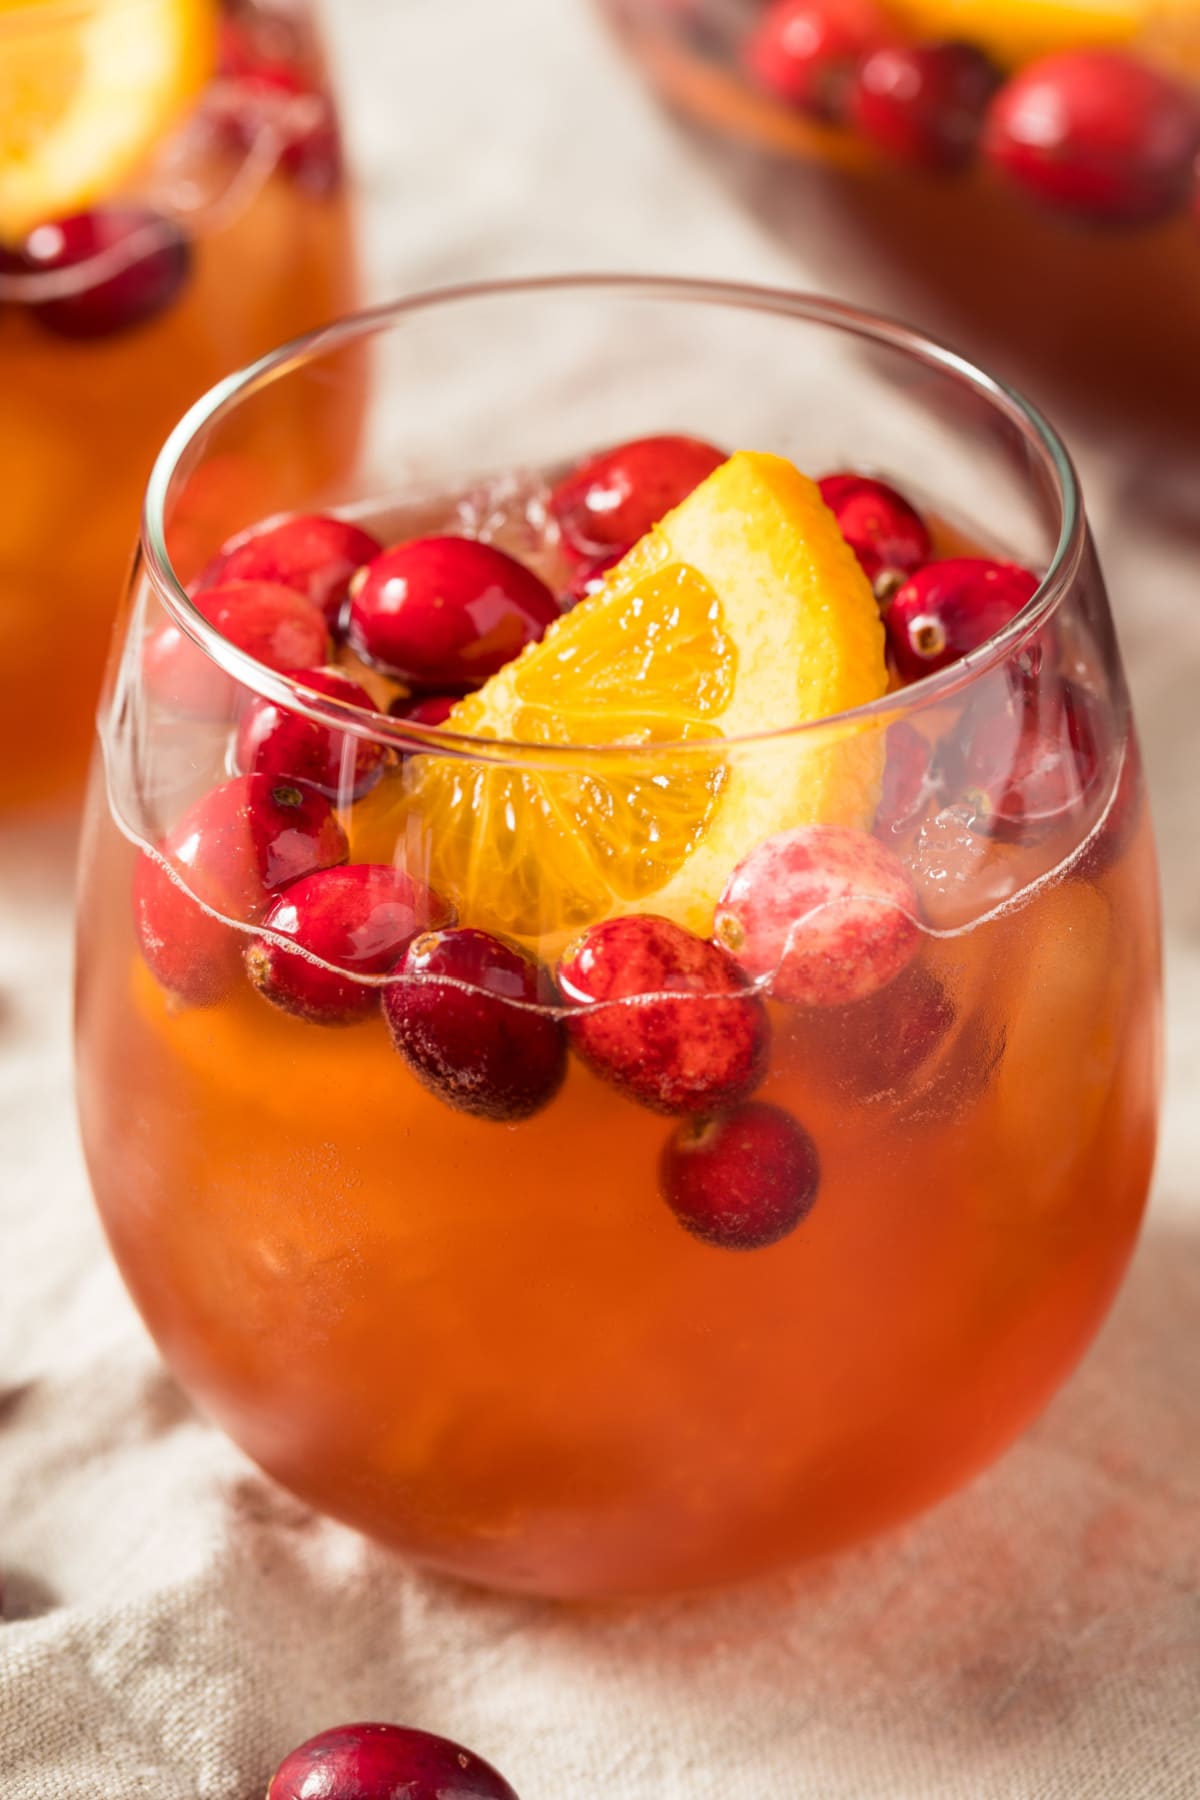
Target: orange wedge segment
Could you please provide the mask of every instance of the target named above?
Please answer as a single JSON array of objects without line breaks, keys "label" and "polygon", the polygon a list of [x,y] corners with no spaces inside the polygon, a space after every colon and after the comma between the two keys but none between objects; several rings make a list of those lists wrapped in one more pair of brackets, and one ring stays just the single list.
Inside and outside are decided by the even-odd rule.
[{"label": "orange wedge segment", "polygon": [[728,460],[636,546],[596,592],[451,713],[448,729],[551,748],[551,756],[498,762],[426,756],[411,761],[399,832],[436,887],[457,906],[462,921],[532,939],[571,931],[617,911],[654,910],[707,934],[716,899],[733,867],[754,844],[778,829],[811,822],[867,823],[873,811],[880,769],[880,743],[852,722],[815,740],[734,747],[729,740],[825,718],[875,698],[886,689],[883,633],[872,591],[813,483],[780,457],[742,452]]}]

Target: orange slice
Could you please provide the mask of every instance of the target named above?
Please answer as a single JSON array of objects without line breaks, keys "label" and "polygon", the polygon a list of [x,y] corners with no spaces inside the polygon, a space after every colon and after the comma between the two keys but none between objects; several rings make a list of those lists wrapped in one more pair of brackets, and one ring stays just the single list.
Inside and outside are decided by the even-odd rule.
[{"label": "orange slice", "polygon": [[617,911],[654,910],[707,934],[716,900],[732,868],[753,845],[776,830],[812,822],[866,823],[873,812],[880,769],[880,741],[852,721],[808,740],[727,747],[727,740],[821,719],[875,698],[886,689],[883,633],[871,588],[812,482],[779,457],[741,452],[721,466],[628,554],[599,590],[453,711],[447,728],[544,747],[605,747],[516,764],[427,756],[412,761],[400,828],[406,848],[467,922],[529,938],[573,930]]},{"label": "orange slice", "polygon": [[1147,27],[1156,8],[1151,0],[891,0],[888,10],[913,37],[966,39],[993,53],[1003,64],[1015,65],[1058,50],[1079,47],[1116,47],[1132,43]]},{"label": "orange slice", "polygon": [[206,83],[216,62],[216,0],[93,0],[77,5],[61,0],[0,0],[0,238],[16,241],[37,225],[81,209],[116,190],[156,141],[172,127]]}]

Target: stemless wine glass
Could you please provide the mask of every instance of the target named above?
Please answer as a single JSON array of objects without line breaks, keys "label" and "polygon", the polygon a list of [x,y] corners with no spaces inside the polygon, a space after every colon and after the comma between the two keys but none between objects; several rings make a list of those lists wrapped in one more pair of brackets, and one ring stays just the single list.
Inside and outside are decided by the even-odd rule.
[{"label": "stemless wine glass", "polygon": [[[1126,688],[1073,470],[1056,436],[1016,394],[915,332],[822,299],[714,284],[593,278],[458,289],[348,320],[229,379],[192,410],[159,458],[102,713],[79,896],[78,1074],[83,1138],[99,1209],[126,1281],[164,1356],[190,1393],[264,1469],[314,1505],[440,1567],[496,1585],[568,1596],[717,1582],[855,1540],[942,1497],[996,1455],[1044,1405],[1098,1327],[1130,1256],[1146,1196],[1156,1130],[1159,980],[1156,871]],[[838,718],[729,741],[703,725],[713,683],[698,683],[686,739],[655,729],[666,702],[654,645],[686,628],[698,657],[723,653],[721,595],[682,586],[631,584],[628,644],[608,643],[589,677],[621,716],[575,744],[530,699],[523,742],[408,718],[412,696],[340,649],[377,709],[259,665],[216,632],[188,595],[225,538],[268,515],[336,513],[387,542],[448,530],[505,544],[563,592],[567,564],[546,509],[547,482],[592,448],[666,429],[780,453],[811,473],[849,466],[901,473],[946,550],[985,545],[1036,568],[1041,586],[1014,622],[961,662]],[[579,1025],[600,1016],[618,1049],[642,1001],[579,1009],[562,960],[596,919],[670,913],[711,947],[713,866],[816,808],[902,871],[903,967],[856,999],[727,984],[716,1035],[713,993],[684,986],[649,1001],[720,1057],[745,1038],[754,1079],[705,1117],[669,1117],[603,1078]],[[281,461],[278,416],[312,386],[354,405],[369,396],[357,467],[316,488],[306,460]],[[357,942],[293,951],[311,872],[345,863],[340,893],[372,883],[389,903]],[[208,477],[234,443],[245,481],[214,514]],[[438,961],[465,934],[476,961]]]},{"label": "stemless wine glass", "polygon": [[800,247],[810,273],[845,282],[847,251],[854,255],[855,291],[929,320],[995,366],[1070,404],[1076,417],[1143,430],[1198,451],[1197,406],[1188,379],[1197,327],[1196,283],[1200,264],[1195,168],[1200,141],[1200,14],[1190,0],[1120,0],[1063,6],[1055,0],[600,0],[601,9],[663,99],[711,139],[736,151],[726,169],[768,222]]},{"label": "stemless wine glass", "polygon": [[[32,0],[0,11],[0,86],[9,141],[0,156],[0,463],[6,501],[0,521],[0,811],[77,799],[91,742],[93,710],[133,527],[153,457],[174,420],[215,380],[287,337],[344,313],[357,294],[346,185],[325,62],[306,3],[245,0],[221,10],[214,0]],[[330,412],[295,418],[294,456],[308,443],[314,483],[343,449]],[[236,451],[229,445],[227,463],[208,470],[211,485],[239,481]],[[22,150],[22,104],[30,107],[29,144]]]}]

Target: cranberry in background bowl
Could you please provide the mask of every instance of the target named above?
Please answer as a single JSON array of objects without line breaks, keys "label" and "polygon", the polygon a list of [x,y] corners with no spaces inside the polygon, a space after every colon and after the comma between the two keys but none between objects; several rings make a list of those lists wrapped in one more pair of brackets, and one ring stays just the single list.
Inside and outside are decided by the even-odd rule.
[{"label": "cranberry in background bowl", "polygon": [[619,40],[674,115],[696,128],[719,176],[797,256],[815,286],[844,286],[849,269],[861,304],[888,308],[902,288],[914,315],[1023,386],[1054,413],[1130,445],[1181,446],[1192,459],[1200,450],[1200,423],[1190,390],[1177,374],[1191,362],[1200,243],[1196,207],[1200,80],[1189,8],[1057,6],[1050,0],[995,5],[976,0],[770,0],[730,7],[726,0],[597,0]]}]

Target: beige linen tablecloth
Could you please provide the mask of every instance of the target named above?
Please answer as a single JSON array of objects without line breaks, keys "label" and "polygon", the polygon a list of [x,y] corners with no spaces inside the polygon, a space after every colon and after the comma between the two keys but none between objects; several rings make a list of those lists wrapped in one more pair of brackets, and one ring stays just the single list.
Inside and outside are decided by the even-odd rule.
[{"label": "beige linen tablecloth", "polygon": [[[860,1553],[728,1594],[652,1606],[570,1609],[483,1595],[422,1573],[310,1514],[266,1482],[192,1410],[159,1364],[105,1256],[74,1142],[67,1037],[71,855],[69,829],[0,836],[0,1194],[3,1204],[3,1303],[0,1307],[0,1546],[8,1622],[0,1627],[0,1795],[5,1800],[252,1800],[285,1749],[320,1727],[352,1717],[396,1718],[458,1736],[498,1763],[527,1800],[1191,1800],[1200,1795],[1200,836],[1194,790],[1200,758],[1196,482],[1153,469],[1135,477],[1100,443],[1083,455],[1144,728],[1168,884],[1171,1022],[1167,1132],[1148,1231],[1122,1298],[1095,1351],[1040,1424],[996,1470],[929,1517]],[[575,0],[338,0],[334,24],[353,134],[367,175],[367,246],[376,292],[516,269],[628,265],[804,283],[804,266],[761,234],[629,82],[604,39]],[[852,294],[881,298],[847,256],[841,281]]]}]

